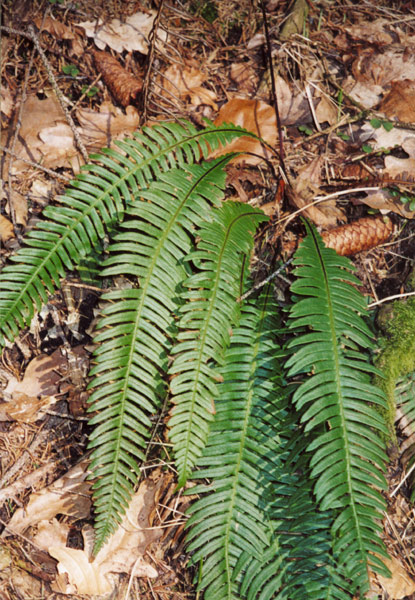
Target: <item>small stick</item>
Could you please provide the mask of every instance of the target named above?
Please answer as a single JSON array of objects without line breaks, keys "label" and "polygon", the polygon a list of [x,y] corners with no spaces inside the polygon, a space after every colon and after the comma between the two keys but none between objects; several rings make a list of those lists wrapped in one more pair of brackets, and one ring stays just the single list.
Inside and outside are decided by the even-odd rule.
[{"label": "small stick", "polygon": [[253,287],[240,297],[237,301],[241,302],[247,298],[253,293],[257,290],[261,288],[278,275],[281,271],[285,270],[288,265],[290,265],[294,258],[292,257],[282,265],[275,271],[265,279]]},{"label": "small stick", "polygon": [[25,163],[29,165],[34,168],[41,170],[49,175],[54,178],[59,179],[65,182],[65,183],[69,183],[72,179],[72,178],[65,176],[45,167],[40,164],[35,162],[28,159],[23,158],[19,156],[15,153],[7,148],[0,145],[0,150]]},{"label": "small stick", "polygon": [[80,151],[85,162],[87,163],[89,159],[87,151],[82,140],[71,115],[65,104],[65,101],[62,93],[58,86],[54,75],[48,60],[42,48],[41,47],[33,26],[29,24],[28,31],[44,65],[50,82],[53,88],[73,134],[77,146]]}]

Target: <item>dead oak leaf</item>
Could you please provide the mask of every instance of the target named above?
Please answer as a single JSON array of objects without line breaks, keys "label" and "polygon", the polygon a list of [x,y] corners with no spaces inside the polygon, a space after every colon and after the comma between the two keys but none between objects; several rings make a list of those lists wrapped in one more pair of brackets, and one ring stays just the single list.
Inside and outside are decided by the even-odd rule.
[{"label": "dead oak leaf", "polygon": [[[125,50],[130,51],[137,51],[147,56],[149,47],[148,40],[149,36],[154,24],[154,20],[157,14],[155,10],[150,10],[146,12],[138,12],[126,18],[124,22],[116,19],[106,23],[100,19],[96,21],[86,21],[78,24],[78,26],[84,29],[87,36],[93,38],[96,45],[99,49],[103,50],[107,45],[120,54]],[[159,29],[157,35],[160,40],[166,41],[167,37],[165,33]]]},{"label": "dead oak leaf", "polygon": [[[213,123],[217,126],[226,123],[232,123],[256,134],[272,146],[276,145],[278,135],[275,112],[273,108],[264,102],[257,100],[251,100],[240,98],[233,98],[220,109],[218,116]],[[257,139],[246,137],[241,137],[227,144],[225,148],[221,148],[211,153],[212,158],[220,155],[224,153],[233,152],[243,153],[242,157],[237,157],[231,162],[234,164],[246,163],[245,164],[255,165],[259,163],[265,158],[269,159],[273,157],[271,150],[265,146]]]},{"label": "dead oak leaf", "polygon": [[155,508],[157,492],[162,480],[157,483],[148,479],[143,481],[131,501],[120,525],[92,562],[91,560],[94,534],[89,525],[83,528],[84,550],[80,550],[66,547],[66,535],[69,528],[54,520],[40,523],[40,535],[34,538],[35,543],[46,549],[58,562],[58,577],[52,585],[53,590],[60,593],[97,595],[110,593],[116,585],[116,574],[123,573],[138,577],[157,577],[157,570],[144,559],[147,547],[161,537],[161,530],[150,528],[150,517]]},{"label": "dead oak leaf", "polygon": [[202,86],[206,83],[207,77],[202,71],[193,64],[189,63],[184,65],[173,64],[163,73],[162,84],[163,91],[167,98],[178,98],[189,101],[192,106],[209,105],[216,111],[217,110],[216,93]]}]

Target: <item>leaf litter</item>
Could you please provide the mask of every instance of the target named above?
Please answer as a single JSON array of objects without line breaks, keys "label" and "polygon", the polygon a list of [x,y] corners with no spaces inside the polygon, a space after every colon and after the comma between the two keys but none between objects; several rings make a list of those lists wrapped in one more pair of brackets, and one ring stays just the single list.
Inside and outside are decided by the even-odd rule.
[{"label": "leaf litter", "polygon": [[[25,18],[33,20],[67,107],[76,120],[76,130],[89,152],[97,151],[148,122],[186,118],[202,125],[206,117],[218,123],[231,121],[259,133],[277,152],[245,137],[229,149],[243,153],[229,168],[229,184],[241,200],[264,207],[272,219],[263,242],[279,256],[290,256],[301,234],[293,213],[300,212],[312,220],[323,233],[336,236],[340,227],[384,216],[396,225],[390,245],[359,252],[355,260],[364,291],[374,299],[404,290],[413,265],[415,201],[412,206],[415,159],[414,141],[415,35],[405,13],[391,8],[388,3],[366,3],[376,18],[368,20],[366,7],[353,6],[353,14],[339,2],[297,3],[299,14],[285,13],[283,2],[266,2],[271,29],[277,100],[282,128],[277,127],[270,82],[270,71],[264,61],[265,47],[261,10],[249,1],[214,3],[218,16],[212,21],[194,11],[195,3],[183,2],[180,8],[165,3],[155,45],[151,47],[151,33],[157,14],[145,1],[138,12],[134,3],[80,1],[78,13],[51,2],[48,13],[33,4]],[[22,544],[21,556],[35,550],[54,557],[50,573],[42,573],[49,592],[73,595],[105,593],[124,583],[120,571],[133,577],[125,590],[133,598],[155,599],[177,592],[177,598],[195,597],[183,550],[183,518],[161,535],[162,515],[182,514],[173,488],[159,505],[160,489],[170,489],[170,473],[143,479],[120,532],[102,555],[90,563],[90,485],[86,478],[86,463],[71,467],[85,452],[85,412],[72,413],[72,383],[67,377],[68,361],[60,352],[61,340],[47,334],[52,325],[45,317],[3,355],[1,412],[10,430],[0,436],[9,445],[1,457],[5,482],[14,464],[23,466],[12,478],[20,491],[16,510],[4,509],[5,528],[0,549],[0,585],[11,595],[4,569],[11,569],[13,584],[23,598],[41,594],[36,576],[14,568],[11,539]],[[8,35],[2,74],[4,81],[1,90],[2,144],[7,150],[2,161],[3,185],[0,216],[1,258],[8,256],[10,244],[38,218],[40,209],[53,198],[56,182],[47,169],[69,179],[83,164],[72,129],[37,56],[30,78],[25,82],[26,58],[32,47],[24,37]],[[392,581],[373,577],[373,593],[399,599],[414,593],[412,564],[406,559],[415,535],[403,495],[389,513],[394,528],[384,527],[394,549]],[[55,482],[39,478],[34,491],[24,487],[39,466],[25,458],[25,435],[58,435],[57,419],[66,421],[63,472],[49,442],[35,455],[42,465],[47,457],[56,462]],[[87,329],[93,316],[91,296],[81,278],[75,278],[72,294],[83,321],[78,339],[68,326],[66,301],[59,293],[54,300],[65,334],[74,348],[91,349]],[[274,181],[278,170],[279,135],[282,135],[288,181],[285,196]],[[24,27],[16,5],[5,11],[5,25]],[[19,534],[28,537],[34,548],[24,547]],[[74,529],[77,533],[76,544],[69,542]],[[62,68],[74,65],[68,76]],[[151,78],[144,78],[149,63]]]}]

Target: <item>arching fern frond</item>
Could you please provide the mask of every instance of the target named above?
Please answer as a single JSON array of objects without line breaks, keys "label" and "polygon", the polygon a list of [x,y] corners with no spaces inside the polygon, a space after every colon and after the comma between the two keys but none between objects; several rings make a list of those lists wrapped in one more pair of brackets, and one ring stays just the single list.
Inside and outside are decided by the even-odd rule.
[{"label": "arching fern frond", "polygon": [[231,202],[226,204],[213,215],[213,221],[199,229],[200,242],[197,249],[188,257],[199,272],[191,276],[183,285],[189,289],[181,296],[188,301],[180,310],[178,342],[171,353],[176,357],[168,373],[173,376],[170,385],[174,407],[171,412],[169,437],[173,443],[179,486],[184,485],[206,443],[210,423],[213,419],[214,403],[217,392],[215,367],[229,341],[230,328],[236,323],[240,305],[236,301],[243,288],[244,263],[253,248],[253,234],[258,223],[267,219],[262,211],[256,211],[245,204]]},{"label": "arching fern frond", "polygon": [[96,552],[116,527],[127,505],[139,471],[137,459],[144,459],[143,451],[151,430],[150,416],[155,413],[165,392],[163,376],[167,370],[168,356],[175,331],[174,316],[180,301],[179,297],[180,285],[187,275],[182,260],[191,251],[193,228],[211,217],[211,207],[219,204],[222,197],[225,180],[223,166],[230,159],[229,155],[206,164],[189,166],[186,170],[173,170],[159,176],[159,180],[141,192],[141,199],[134,199],[126,209],[127,218],[121,226],[122,232],[116,235],[113,243],[109,246],[110,256],[104,264],[103,276],[126,275],[136,276],[140,286],[136,288],[125,288],[108,292],[102,298],[107,302],[95,341],[98,345],[95,354],[96,364],[89,373],[95,377],[89,387],[94,389],[90,399],[90,411],[98,411],[89,423],[95,427],[90,437],[89,448],[93,449],[91,467],[93,474],[97,479],[93,486],[96,512]]},{"label": "arching fern frond", "polygon": [[61,278],[87,255],[100,239],[110,232],[117,221],[121,220],[125,208],[149,182],[159,178],[160,174],[176,167],[181,168],[198,161],[202,155],[206,157],[213,150],[237,137],[255,135],[233,125],[224,124],[218,127],[210,124],[206,129],[198,131],[190,122],[165,123],[146,128],[133,139],[115,142],[119,150],[108,149],[91,157],[98,163],[87,165],[59,198],[60,206],[49,206],[42,213],[47,220],[42,220],[25,238],[25,246],[10,259],[16,264],[4,267],[0,276],[0,343],[4,342],[4,336],[12,341],[22,327],[30,323],[36,306],[38,310],[47,299],[47,292],[52,293],[59,287]]},{"label": "arching fern frond", "polygon": [[239,328],[234,331],[229,349],[225,352],[224,363],[220,370],[225,380],[219,387],[219,395],[216,405],[216,417],[211,426],[208,442],[193,478],[210,478],[212,483],[198,485],[188,490],[193,494],[201,494],[202,498],[194,503],[189,510],[191,516],[187,524],[190,529],[187,538],[190,543],[188,549],[194,552],[191,562],[196,563],[202,558],[202,575],[200,584],[206,600],[245,598],[239,594],[240,582],[235,580],[234,569],[242,552],[251,557],[261,555],[270,543],[270,511],[275,491],[273,484],[283,471],[283,444],[280,437],[281,424],[286,416],[280,385],[279,349],[275,342],[276,312],[264,294],[258,306],[247,303],[243,309]]},{"label": "arching fern frond", "polygon": [[[378,432],[388,435],[383,419],[372,405],[387,406],[384,394],[370,382],[370,374],[379,372],[370,363],[366,351],[372,346],[371,333],[361,316],[365,311],[365,300],[351,284],[360,284],[350,272],[351,263],[330,249],[325,248],[315,229],[307,226],[309,232],[296,254],[295,261],[297,279],[291,287],[298,301],[292,306],[290,328],[298,333],[289,345],[294,353],[287,363],[289,377],[306,373],[310,376],[296,390],[293,400],[307,431],[314,432],[315,438],[308,446],[308,451],[313,453],[310,463],[312,469],[311,476],[316,478],[315,493],[322,510],[333,509],[337,515],[332,528],[334,551],[347,576],[362,593],[369,589],[368,565],[384,574],[389,573],[378,556],[388,556],[378,535],[381,530],[379,523],[385,503],[379,491],[387,486],[383,474],[386,457]],[[304,327],[311,331],[305,334]]]}]

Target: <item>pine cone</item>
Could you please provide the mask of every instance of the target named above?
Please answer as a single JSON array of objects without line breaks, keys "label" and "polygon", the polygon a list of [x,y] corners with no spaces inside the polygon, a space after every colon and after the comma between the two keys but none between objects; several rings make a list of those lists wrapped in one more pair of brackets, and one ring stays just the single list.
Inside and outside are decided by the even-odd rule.
[{"label": "pine cone", "polygon": [[322,238],[326,246],[335,250],[338,254],[347,256],[376,247],[384,242],[389,238],[393,231],[393,222],[387,217],[383,217],[379,216],[375,217],[362,218],[352,223],[335,228],[322,234]]},{"label": "pine cone", "polygon": [[138,96],[142,89],[142,82],[137,79],[122,67],[115,58],[112,57],[109,53],[101,51],[94,51],[93,54],[95,64],[98,70],[102,74],[102,78],[116,100],[121,106],[125,107],[137,100]]}]

